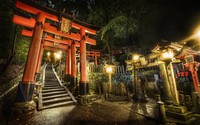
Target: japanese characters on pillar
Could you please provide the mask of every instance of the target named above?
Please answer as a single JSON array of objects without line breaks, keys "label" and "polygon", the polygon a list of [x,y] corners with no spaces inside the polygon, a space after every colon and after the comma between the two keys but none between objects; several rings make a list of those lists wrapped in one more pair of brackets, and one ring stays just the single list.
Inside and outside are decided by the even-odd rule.
[{"label": "japanese characters on pillar", "polygon": [[87,64],[86,59],[86,48],[85,33],[85,29],[81,28],[80,31],[81,38],[80,45],[80,86],[79,84],[80,88],[80,95],[83,95],[88,94],[89,90],[89,87],[87,81],[88,83],[87,78],[87,67],[86,62]]},{"label": "japanese characters on pillar", "polygon": [[45,20],[45,14],[44,16],[41,12],[40,14],[39,12],[37,21],[35,25],[32,39],[31,44],[29,50],[29,51],[25,68],[22,80],[19,84],[17,93],[17,101],[22,102],[27,101],[31,101],[33,96],[34,88],[34,79],[38,60],[40,49],[42,37],[43,32],[43,28]]}]

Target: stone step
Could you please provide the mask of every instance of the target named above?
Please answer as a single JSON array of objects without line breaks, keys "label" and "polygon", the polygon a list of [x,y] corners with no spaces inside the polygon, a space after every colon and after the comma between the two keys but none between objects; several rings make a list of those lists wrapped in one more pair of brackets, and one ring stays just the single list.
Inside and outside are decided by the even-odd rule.
[{"label": "stone step", "polygon": [[59,84],[45,84],[44,87],[52,87],[56,86],[57,87],[62,86]]},{"label": "stone step", "polygon": [[65,101],[67,102],[62,102],[49,105],[43,106],[42,109],[47,109],[57,107],[71,105],[75,104],[74,103],[73,101]]},{"label": "stone step", "polygon": [[60,88],[64,88],[61,86],[52,86],[50,87],[43,87],[42,90],[55,89]]},{"label": "stone step", "polygon": [[62,91],[58,91],[45,93],[42,93],[42,96],[49,96],[57,94],[61,94],[68,93],[64,90]]},{"label": "stone step", "polygon": [[42,90],[42,93],[44,93],[56,91],[65,91],[65,89],[63,88],[51,88],[53,89],[48,89]]},{"label": "stone step", "polygon": [[55,82],[45,83],[44,85],[50,86],[53,85],[60,85],[57,81]]},{"label": "stone step", "polygon": [[71,97],[67,96],[69,97],[62,97],[56,98],[45,100],[43,101],[43,105],[53,104],[56,103],[67,101],[72,101]]},{"label": "stone step", "polygon": [[65,94],[54,95],[50,96],[42,97],[43,100],[46,100],[60,97],[68,97],[70,95],[67,93],[63,93]]}]

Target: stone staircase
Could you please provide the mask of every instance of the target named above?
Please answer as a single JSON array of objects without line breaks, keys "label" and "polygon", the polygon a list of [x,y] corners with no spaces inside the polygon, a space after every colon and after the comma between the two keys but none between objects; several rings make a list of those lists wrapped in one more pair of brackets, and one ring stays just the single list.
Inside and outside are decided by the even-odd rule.
[{"label": "stone staircase", "polygon": [[69,105],[73,105],[77,102],[75,98],[73,96],[65,86],[63,86],[58,77],[56,73],[53,71],[51,66],[47,66],[45,74],[45,82],[43,88],[42,86],[42,90],[39,95],[39,100],[38,109],[40,110],[52,108],[57,107]]}]

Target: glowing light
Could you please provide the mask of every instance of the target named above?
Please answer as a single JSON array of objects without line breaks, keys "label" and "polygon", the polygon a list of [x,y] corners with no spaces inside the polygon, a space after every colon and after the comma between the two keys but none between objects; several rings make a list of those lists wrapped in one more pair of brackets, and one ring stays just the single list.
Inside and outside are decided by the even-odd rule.
[{"label": "glowing light", "polygon": [[164,59],[173,58],[174,55],[173,52],[169,51],[170,52],[165,51],[167,52],[162,53],[162,56]]},{"label": "glowing light", "polygon": [[59,53],[55,53],[55,57],[56,59],[60,59],[61,58],[61,54]]},{"label": "glowing light", "polygon": [[47,52],[47,56],[50,56],[52,54],[49,52]]},{"label": "glowing light", "polygon": [[112,67],[111,66],[107,66],[106,69],[107,74],[108,73],[112,73]]},{"label": "glowing light", "polygon": [[133,60],[136,61],[139,59],[139,55],[133,55]]},{"label": "glowing light", "polygon": [[196,37],[200,38],[200,30],[198,30],[195,35]]}]

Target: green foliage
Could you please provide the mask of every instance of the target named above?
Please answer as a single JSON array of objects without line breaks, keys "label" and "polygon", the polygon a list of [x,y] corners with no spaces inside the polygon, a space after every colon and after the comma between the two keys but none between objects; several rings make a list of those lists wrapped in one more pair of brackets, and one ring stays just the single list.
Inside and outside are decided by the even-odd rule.
[{"label": "green foliage", "polygon": [[132,30],[133,32],[136,27],[135,23],[133,22],[137,22],[133,20],[131,24],[130,21],[132,20],[129,20],[126,16],[122,15],[119,16],[113,19],[106,25],[101,29],[101,40],[102,40],[106,32],[110,31],[114,31],[114,36],[112,37],[122,37],[122,38],[126,36],[127,30],[127,24],[131,30]]},{"label": "green foliage", "polygon": [[17,43],[16,48],[16,60],[15,61],[20,64],[24,64],[26,61],[27,57],[30,44],[31,39],[26,37],[21,37]]},{"label": "green foliage", "polygon": [[108,75],[104,73],[91,73],[90,71],[89,76],[89,86],[90,92],[93,92],[98,93],[98,88],[102,87],[104,83],[107,83],[108,81]]}]

